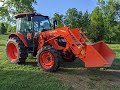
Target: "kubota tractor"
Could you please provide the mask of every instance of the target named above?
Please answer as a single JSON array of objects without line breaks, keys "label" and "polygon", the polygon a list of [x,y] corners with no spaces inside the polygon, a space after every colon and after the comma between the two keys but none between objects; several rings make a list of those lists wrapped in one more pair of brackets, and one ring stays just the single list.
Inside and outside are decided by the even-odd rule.
[{"label": "kubota tractor", "polygon": [[62,60],[67,62],[68,61],[73,61],[77,58],[80,58],[84,63],[86,68],[101,67],[110,67],[114,59],[115,55],[113,51],[102,41],[95,43],[91,43],[90,41],[83,32],[81,32],[79,28],[70,29],[69,27],[64,27],[55,29],[55,26],[56,22],[54,22],[54,29],[52,30],[50,22],[48,16],[43,16],[43,15],[32,12],[28,12],[26,13],[22,13],[15,15],[16,20],[17,18],[16,29],[16,33],[11,33],[13,34],[9,35],[9,39],[7,43],[6,50],[7,56],[8,58],[11,63],[18,64],[25,63],[26,58],[28,57],[28,53],[30,53],[34,54],[32,55],[37,57],[37,62],[38,64],[43,70],[52,72],[57,70],[59,67]]}]

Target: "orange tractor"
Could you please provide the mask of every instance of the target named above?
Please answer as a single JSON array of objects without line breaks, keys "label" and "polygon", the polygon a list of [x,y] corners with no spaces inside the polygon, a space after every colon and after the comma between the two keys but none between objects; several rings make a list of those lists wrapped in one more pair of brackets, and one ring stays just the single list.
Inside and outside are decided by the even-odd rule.
[{"label": "orange tractor", "polygon": [[26,13],[22,13],[15,15],[16,20],[17,18],[16,29],[16,33],[11,33],[13,34],[9,35],[9,39],[7,43],[6,50],[7,56],[10,62],[13,63],[18,64],[25,63],[26,58],[28,57],[28,53],[30,53],[34,54],[32,55],[37,57],[37,62],[38,64],[43,70],[51,72],[56,71],[59,67],[62,60],[67,62],[68,61],[73,61],[77,58],[81,58],[79,59],[82,60],[87,68],[100,67],[110,67],[114,59],[115,55],[113,51],[102,41],[95,43],[91,43],[89,39],[87,37],[83,32],[81,32],[79,28],[70,29],[69,27],[64,27],[55,29],[56,22],[54,22],[54,29],[52,30],[50,22],[48,16],[46,16],[32,12],[28,12]]}]

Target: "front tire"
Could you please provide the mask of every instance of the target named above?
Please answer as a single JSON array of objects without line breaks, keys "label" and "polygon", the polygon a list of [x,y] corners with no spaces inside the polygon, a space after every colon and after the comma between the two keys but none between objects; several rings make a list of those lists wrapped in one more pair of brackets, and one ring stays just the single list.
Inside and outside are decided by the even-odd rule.
[{"label": "front tire", "polygon": [[60,65],[59,55],[57,51],[57,50],[52,47],[48,45],[49,46],[45,46],[40,49],[37,54],[37,61],[39,66],[45,71],[49,72],[53,72],[57,71]]},{"label": "front tire", "polygon": [[10,38],[7,43],[6,49],[6,53],[9,61],[14,64],[21,64],[25,63],[25,61],[27,57],[27,50],[23,43],[22,42],[18,37],[13,37],[15,38]]}]

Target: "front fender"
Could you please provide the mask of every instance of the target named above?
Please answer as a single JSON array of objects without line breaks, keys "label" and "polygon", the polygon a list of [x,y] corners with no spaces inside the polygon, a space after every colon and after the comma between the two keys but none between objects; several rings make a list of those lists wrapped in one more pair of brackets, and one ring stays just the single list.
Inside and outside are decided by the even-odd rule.
[{"label": "front fender", "polygon": [[28,47],[27,41],[26,40],[23,35],[19,32],[15,32],[17,33],[13,33],[9,35],[9,38],[16,36],[21,40],[26,47]]}]

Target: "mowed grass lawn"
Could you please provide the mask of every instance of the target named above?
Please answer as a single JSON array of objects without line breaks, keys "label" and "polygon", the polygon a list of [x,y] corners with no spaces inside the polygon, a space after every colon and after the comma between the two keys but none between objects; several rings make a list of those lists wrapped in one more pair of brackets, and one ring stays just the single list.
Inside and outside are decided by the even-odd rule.
[{"label": "mowed grass lawn", "polygon": [[71,63],[61,63],[61,67],[60,68],[57,72],[53,73],[48,73],[43,71],[38,67],[37,66],[35,62],[35,58],[28,57],[27,61],[25,65],[20,65],[10,64],[6,57],[5,48],[8,37],[7,35],[0,35],[0,90],[71,90],[75,89],[76,90],[91,90],[89,89],[96,90],[120,90],[120,44],[113,44],[109,45],[115,52],[116,53],[116,57],[114,62],[113,63],[112,67],[106,70],[89,70],[83,67],[83,65],[82,63],[78,58],[75,62]]}]

